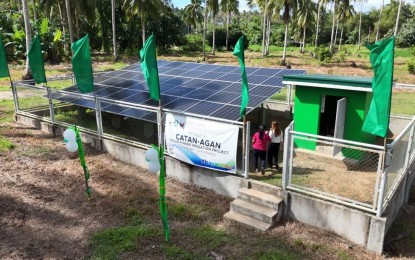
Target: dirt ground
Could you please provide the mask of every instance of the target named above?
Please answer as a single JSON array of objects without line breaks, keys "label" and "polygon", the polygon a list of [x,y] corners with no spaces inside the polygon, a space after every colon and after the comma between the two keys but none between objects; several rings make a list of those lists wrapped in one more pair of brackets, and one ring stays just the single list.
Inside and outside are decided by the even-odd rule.
[{"label": "dirt ground", "polygon": [[[77,258],[86,258],[91,255],[90,240],[94,233],[112,227],[118,227],[126,224],[128,210],[134,208],[155,226],[161,228],[157,203],[158,199],[158,177],[145,170],[117,160],[86,145],[87,162],[92,176],[91,182],[93,197],[89,200],[85,197],[83,173],[77,158],[66,151],[61,137],[54,137],[35,129],[13,123],[0,125],[0,134],[13,142],[17,146],[10,151],[0,153],[0,259]],[[237,246],[224,245],[218,249],[220,255],[228,259],[248,258],[252,250],[261,250],[262,243],[269,248],[278,239],[282,239],[289,250],[296,251],[305,258],[318,259],[377,259],[384,258],[366,252],[361,248],[331,233],[294,222],[286,222],[265,233],[257,232],[223,219],[223,215],[228,211],[231,199],[218,195],[211,191],[187,185],[168,178],[167,184],[168,203],[170,207],[179,204],[187,205],[191,208],[204,206],[197,218],[184,219],[176,216],[171,211],[169,216],[173,244],[187,246],[189,251],[198,250],[181,243],[192,243],[184,232],[179,231],[187,226],[213,225],[226,231],[237,235]],[[155,259],[178,258],[166,256],[156,244],[163,242],[161,237],[158,241],[146,241],[141,243],[139,249],[119,257],[128,259]],[[415,249],[400,248],[399,240],[392,243],[391,255],[410,258],[415,256]],[[404,213],[404,217],[414,216],[415,212]],[[415,207],[414,200],[411,207]]]}]

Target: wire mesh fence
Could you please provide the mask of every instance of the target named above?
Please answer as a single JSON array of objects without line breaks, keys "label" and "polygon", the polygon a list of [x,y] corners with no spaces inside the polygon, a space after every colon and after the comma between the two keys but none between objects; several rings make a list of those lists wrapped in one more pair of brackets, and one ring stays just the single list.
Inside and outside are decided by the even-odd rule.
[{"label": "wire mesh fence", "polygon": [[[158,134],[157,115],[157,111],[153,111],[146,109],[119,104],[116,104],[108,102],[101,102],[100,106],[102,109],[101,115],[102,119],[103,135],[109,135],[122,140],[129,140],[150,146],[151,144],[158,145]],[[114,111],[114,113],[106,112],[104,111]]]},{"label": "wire mesh fence", "polygon": [[52,105],[54,113],[54,123],[65,125],[76,125],[83,128],[96,132],[98,128],[97,127],[95,104],[94,100],[79,96],[69,92],[56,91],[52,90],[51,92],[52,100]]},{"label": "wire mesh fence", "polygon": [[294,187],[335,199],[356,204],[374,209],[376,206],[377,191],[379,186],[379,180],[381,172],[382,151],[361,146],[344,143],[339,139],[325,140],[304,135],[295,134],[293,137],[293,151],[291,165],[291,173],[289,179],[288,186]]},{"label": "wire mesh fence", "polygon": [[47,90],[46,88],[32,86],[19,85],[15,86],[18,106],[19,110],[25,112],[30,113],[36,116],[47,118],[50,118],[49,102]]}]

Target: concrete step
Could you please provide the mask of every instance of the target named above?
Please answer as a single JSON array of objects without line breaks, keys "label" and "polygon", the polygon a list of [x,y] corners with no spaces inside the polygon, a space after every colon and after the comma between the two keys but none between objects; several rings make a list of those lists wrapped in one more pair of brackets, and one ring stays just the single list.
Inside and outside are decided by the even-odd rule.
[{"label": "concrete step", "polygon": [[233,211],[229,211],[223,216],[226,218],[230,220],[238,222],[246,226],[252,227],[258,229],[262,231],[265,231],[271,227],[271,225],[245,215],[240,214]]},{"label": "concrete step", "polygon": [[246,201],[247,201],[266,207],[274,209],[278,211],[280,204],[283,200],[282,198],[268,193],[264,193],[264,192],[252,189],[245,188],[241,188],[239,191],[238,198],[240,198]]},{"label": "concrete step", "polygon": [[276,196],[281,197],[283,197],[283,193],[282,188],[269,184],[259,181],[253,180],[249,180],[247,189],[248,188],[252,188],[251,189],[260,191],[266,193]]},{"label": "concrete step", "polygon": [[266,223],[270,225],[276,224],[275,223],[277,219],[277,215],[278,211],[277,210],[266,207],[256,204],[238,198],[231,202],[230,209],[235,212],[255,219]]}]

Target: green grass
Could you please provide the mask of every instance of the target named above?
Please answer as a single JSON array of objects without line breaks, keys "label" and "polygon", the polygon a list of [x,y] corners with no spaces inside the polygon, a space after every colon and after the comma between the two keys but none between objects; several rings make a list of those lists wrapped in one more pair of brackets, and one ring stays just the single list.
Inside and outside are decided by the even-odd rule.
[{"label": "green grass", "polygon": [[13,143],[4,137],[0,135],[0,152],[7,151],[12,149],[16,146]]},{"label": "green grass", "polygon": [[88,129],[95,130],[97,129],[96,122],[96,120],[94,110],[86,109],[86,114],[85,118],[81,118],[78,116],[78,112],[75,110],[66,111],[59,109],[55,113],[55,121],[67,123],[67,124],[80,126]]},{"label": "green grass", "polygon": [[179,247],[175,245],[164,245],[162,248],[163,252],[168,259],[184,260],[199,259],[207,259],[205,260],[211,259],[211,258],[195,254],[190,252],[183,248]]},{"label": "green grass", "polygon": [[126,252],[130,252],[136,250],[138,245],[137,240],[142,239],[158,236],[161,234],[159,229],[157,229],[151,226],[141,225],[137,226],[127,226],[107,229],[97,233],[93,236],[90,242],[90,246],[92,249],[92,255],[89,257],[92,259],[116,259],[122,253]]},{"label": "green grass", "polygon": [[395,114],[404,115],[415,115],[415,91],[404,91],[400,92],[393,92],[392,96],[391,113]]},{"label": "green grass", "polygon": [[171,216],[173,218],[181,220],[195,220],[199,219],[199,215],[197,211],[195,209],[188,205],[183,203],[179,203],[175,204],[170,204],[168,209],[169,213]]},{"label": "green grass", "polygon": [[14,103],[13,100],[5,99],[1,100],[0,101],[0,124],[3,123],[12,122],[13,120],[14,107]]},{"label": "green grass", "polygon": [[231,241],[232,237],[226,232],[222,230],[215,229],[214,227],[206,225],[207,226],[188,228],[186,230],[187,234],[192,237],[194,242],[194,246],[196,246],[201,245],[206,246],[212,249],[215,249],[222,245]]}]

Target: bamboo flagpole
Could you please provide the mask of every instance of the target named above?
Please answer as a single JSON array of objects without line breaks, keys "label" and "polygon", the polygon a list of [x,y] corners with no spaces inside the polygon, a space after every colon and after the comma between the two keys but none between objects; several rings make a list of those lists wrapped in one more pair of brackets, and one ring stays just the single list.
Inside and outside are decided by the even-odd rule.
[{"label": "bamboo flagpole", "polygon": [[166,241],[170,241],[170,233],[167,214],[166,191],[166,185],[165,180],[166,174],[164,150],[163,140],[162,113],[162,106],[160,94],[160,89],[156,53],[156,47],[153,34],[146,41],[140,53],[141,65],[142,71],[148,86],[151,99],[158,101],[159,105],[158,110],[158,143],[158,147],[152,147],[157,151],[158,159],[158,165],[154,162],[149,154],[151,154],[151,148],[146,153],[146,158],[149,162],[149,170],[153,172],[159,172],[159,189],[160,197],[159,201],[160,211]]}]

